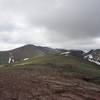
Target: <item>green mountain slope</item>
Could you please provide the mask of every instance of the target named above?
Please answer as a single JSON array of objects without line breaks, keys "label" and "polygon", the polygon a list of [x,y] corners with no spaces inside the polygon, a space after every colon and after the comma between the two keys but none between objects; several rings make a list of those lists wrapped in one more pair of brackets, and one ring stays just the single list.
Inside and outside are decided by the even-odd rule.
[{"label": "green mountain slope", "polygon": [[[65,57],[67,56],[56,54],[48,54],[50,55],[41,56],[37,56],[30,59],[26,61],[22,61],[18,63],[14,63],[16,64],[12,65],[14,67],[10,67],[10,65],[7,65],[9,66],[5,68],[12,69],[30,69],[34,70],[35,69],[36,71],[41,70],[45,72],[46,70],[49,74],[49,71],[52,72],[54,71],[52,70],[56,70],[57,72],[61,72],[63,75],[72,74],[72,76],[76,76],[88,81],[98,83],[99,85],[100,81],[100,67],[95,64],[91,63],[87,61],[74,56],[70,56],[72,55]],[[43,67],[36,68],[37,65],[41,65]]]}]

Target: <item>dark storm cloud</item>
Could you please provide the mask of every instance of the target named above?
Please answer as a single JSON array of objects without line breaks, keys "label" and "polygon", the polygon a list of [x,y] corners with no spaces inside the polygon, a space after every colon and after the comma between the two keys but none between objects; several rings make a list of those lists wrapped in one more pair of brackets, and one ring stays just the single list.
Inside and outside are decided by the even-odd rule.
[{"label": "dark storm cloud", "polygon": [[98,46],[100,43],[100,0],[0,0],[0,14],[1,12],[0,19],[1,22],[0,27],[0,38],[1,36],[0,41],[5,42],[6,44],[6,39],[9,43],[13,44],[22,43],[34,43],[40,45],[45,45],[55,47],[70,48],[74,48],[78,49],[83,48],[99,48]]},{"label": "dark storm cloud", "polygon": [[[51,12],[48,12],[43,15],[39,16],[39,17],[41,17],[36,20],[36,24],[38,23],[39,25],[43,25],[47,27],[47,28],[51,30],[56,31],[57,34],[61,34],[67,37],[72,38],[83,38],[83,37],[87,38],[89,37],[94,38],[100,36],[100,10],[99,12],[100,6],[99,8],[100,1],[98,0],[87,0],[89,1],[83,0],[85,1],[79,0],[63,0],[61,1],[62,5],[61,8],[56,9],[56,8],[51,10]],[[29,22],[34,22],[31,24],[34,24],[35,20],[33,19]],[[44,16],[46,17],[43,17]]]}]

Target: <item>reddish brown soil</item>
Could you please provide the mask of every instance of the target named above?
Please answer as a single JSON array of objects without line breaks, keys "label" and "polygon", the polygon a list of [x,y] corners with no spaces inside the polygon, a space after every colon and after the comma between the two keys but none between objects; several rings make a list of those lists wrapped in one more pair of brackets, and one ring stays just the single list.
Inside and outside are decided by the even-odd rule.
[{"label": "reddish brown soil", "polygon": [[42,75],[39,73],[35,73],[32,71],[28,70],[3,70],[5,71],[0,71],[0,100],[100,100],[100,86],[96,85],[92,83],[88,83],[80,79],[64,77],[59,75],[45,75],[47,74]]}]

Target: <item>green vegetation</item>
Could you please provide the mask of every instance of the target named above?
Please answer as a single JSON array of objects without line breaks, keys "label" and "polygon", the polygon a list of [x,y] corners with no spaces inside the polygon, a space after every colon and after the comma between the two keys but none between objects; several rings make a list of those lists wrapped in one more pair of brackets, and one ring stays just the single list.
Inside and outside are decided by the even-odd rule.
[{"label": "green vegetation", "polygon": [[68,57],[61,55],[56,54],[52,54],[50,55],[40,56],[36,56],[26,61],[22,61],[18,63],[11,65],[4,65],[0,66],[0,70],[24,70],[22,69],[26,70],[30,70],[34,72],[38,72],[53,74],[55,72],[60,74],[65,75],[71,74],[73,76],[82,77],[80,78],[85,79],[89,81],[89,82],[93,82],[99,84],[100,84],[100,70],[99,66],[98,66],[87,61],[74,56],[66,56]]}]

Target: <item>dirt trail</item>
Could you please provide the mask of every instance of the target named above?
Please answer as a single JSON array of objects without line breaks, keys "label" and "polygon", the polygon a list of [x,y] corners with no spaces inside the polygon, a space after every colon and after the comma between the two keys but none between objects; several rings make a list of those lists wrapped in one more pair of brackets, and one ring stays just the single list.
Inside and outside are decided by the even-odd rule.
[{"label": "dirt trail", "polygon": [[61,76],[53,75],[42,75],[37,73],[37,74],[31,71],[26,71],[22,70],[20,71],[11,70],[7,71],[0,71],[0,100],[100,100],[100,86],[90,83],[88,83],[79,79],[72,78],[68,78],[70,79]]}]

